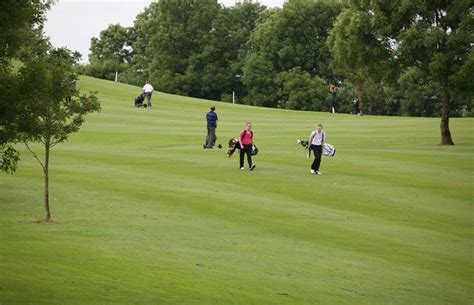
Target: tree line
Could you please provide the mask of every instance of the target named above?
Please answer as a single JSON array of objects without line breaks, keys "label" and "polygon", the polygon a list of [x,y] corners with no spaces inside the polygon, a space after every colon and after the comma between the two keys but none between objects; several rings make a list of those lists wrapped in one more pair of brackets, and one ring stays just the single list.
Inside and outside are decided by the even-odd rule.
[{"label": "tree line", "polygon": [[183,95],[230,102],[232,92],[236,93],[238,103],[260,106],[300,110],[329,111],[328,87],[332,84],[338,87],[338,103],[342,112],[352,112],[352,99],[359,98],[365,114],[417,116],[470,116],[473,104],[472,93],[472,76],[473,8],[470,0],[442,1],[344,0],[290,0],[281,8],[268,8],[259,4],[247,3],[225,8],[215,0],[181,1],[161,0],[153,3],[137,16],[132,27],[123,27],[119,24],[111,25],[91,40],[89,64],[80,68],[81,73],[110,80],[119,72],[119,81],[141,86],[148,78],[158,90]]}]

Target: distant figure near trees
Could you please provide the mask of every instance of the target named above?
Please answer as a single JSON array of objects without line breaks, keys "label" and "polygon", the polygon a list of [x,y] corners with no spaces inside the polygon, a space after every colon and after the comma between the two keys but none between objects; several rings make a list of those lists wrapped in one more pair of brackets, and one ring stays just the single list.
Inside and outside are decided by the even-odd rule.
[{"label": "distant figure near trees", "polygon": [[149,81],[146,81],[146,83],[143,88],[143,92],[147,100],[147,104],[148,108],[151,108],[152,106],[151,100],[152,94],[154,90],[153,86],[151,85]]},{"label": "distant figure near trees", "polygon": [[337,91],[337,87],[336,87],[333,85],[331,85],[329,90],[331,95],[331,112],[333,113],[337,113],[337,103],[336,99]]},{"label": "distant figure near trees", "polygon": [[353,101],[354,109],[354,114],[359,115],[361,114],[360,107],[360,102],[359,98],[355,98]]}]

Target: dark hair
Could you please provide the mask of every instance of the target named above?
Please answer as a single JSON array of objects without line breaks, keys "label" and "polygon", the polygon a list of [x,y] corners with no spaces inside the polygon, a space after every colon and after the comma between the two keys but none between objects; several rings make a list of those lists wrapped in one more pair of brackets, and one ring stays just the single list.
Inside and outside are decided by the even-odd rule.
[{"label": "dark hair", "polygon": [[210,110],[214,111],[215,110],[215,106],[211,106]]}]

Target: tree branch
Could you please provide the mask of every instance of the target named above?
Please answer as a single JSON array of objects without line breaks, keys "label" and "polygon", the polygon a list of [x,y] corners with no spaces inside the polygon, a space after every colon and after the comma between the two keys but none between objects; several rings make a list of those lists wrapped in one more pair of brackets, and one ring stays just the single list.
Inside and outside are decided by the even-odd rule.
[{"label": "tree branch", "polygon": [[38,157],[35,152],[31,150],[31,149],[28,145],[26,141],[24,143],[26,147],[33,155],[40,164],[43,169],[43,171],[45,170],[45,166],[44,165]]}]

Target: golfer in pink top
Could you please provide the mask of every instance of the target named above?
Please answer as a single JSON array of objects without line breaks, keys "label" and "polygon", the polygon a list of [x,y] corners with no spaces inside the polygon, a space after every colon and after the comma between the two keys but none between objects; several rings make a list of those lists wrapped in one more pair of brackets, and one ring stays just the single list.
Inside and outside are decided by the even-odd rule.
[{"label": "golfer in pink top", "polygon": [[244,171],[244,155],[247,154],[247,160],[249,165],[249,169],[252,171],[255,167],[255,164],[252,164],[252,159],[253,139],[253,135],[252,126],[251,122],[247,122],[246,125],[245,129],[241,131],[239,135],[240,155],[240,169]]}]

